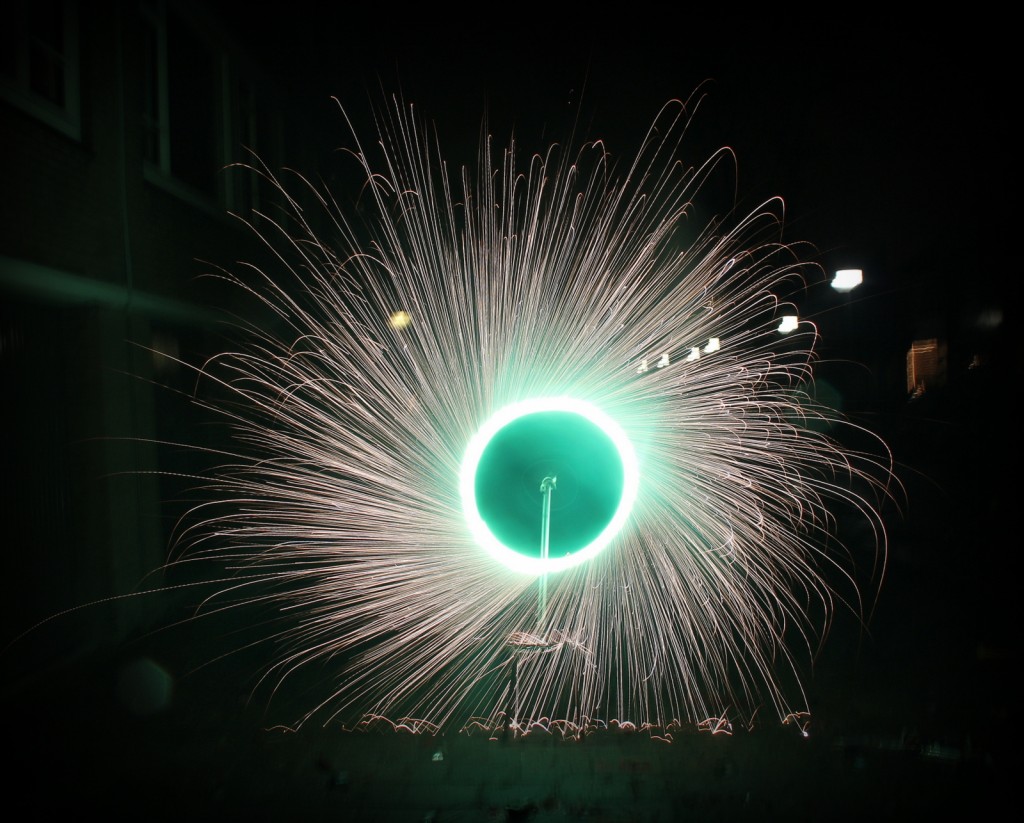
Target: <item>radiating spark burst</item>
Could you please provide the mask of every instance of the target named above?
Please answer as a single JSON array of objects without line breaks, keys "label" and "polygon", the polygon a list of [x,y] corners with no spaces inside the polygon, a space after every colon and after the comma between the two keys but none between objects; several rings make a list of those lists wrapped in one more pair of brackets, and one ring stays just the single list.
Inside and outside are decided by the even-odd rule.
[{"label": "radiating spark burst", "polygon": [[[325,192],[298,179],[331,222],[325,234],[277,177],[263,170],[289,204],[287,220],[261,215],[258,232],[280,259],[275,271],[224,274],[258,295],[280,321],[275,329],[251,329],[249,344],[208,364],[203,373],[229,391],[230,400],[214,407],[230,420],[244,452],[211,479],[227,513],[206,514],[185,535],[193,557],[212,558],[237,570],[239,591],[280,608],[279,654],[265,675],[275,687],[311,663],[336,665],[335,680],[300,719],[399,718],[402,728],[558,724],[579,728],[615,717],[619,726],[667,729],[753,715],[766,706],[781,721],[807,709],[800,682],[801,659],[815,651],[839,600],[834,583],[850,584],[849,605],[859,610],[850,554],[837,540],[833,506],[855,511],[874,528],[875,584],[884,568],[885,538],[877,502],[886,496],[891,464],[846,448],[817,424],[842,422],[807,396],[816,330],[807,322],[787,338],[777,334],[784,296],[802,283],[805,266],[781,239],[781,201],[771,200],[750,213],[692,226],[693,197],[731,153],[723,149],[697,168],[682,162],[680,144],[689,119],[687,105],[673,101],[659,113],[635,159],[621,165],[596,141],[569,155],[557,146],[523,158],[513,144],[498,155],[487,137],[475,173],[449,168],[412,109],[397,101],[378,114],[379,143],[370,153],[355,134],[354,157],[366,179],[358,221]],[[538,577],[508,570],[474,543],[461,510],[458,474],[468,442],[493,413],[513,403],[539,397],[569,397],[592,404],[618,422],[636,449],[641,481],[633,512],[611,547],[588,562],[548,576],[546,610],[538,617]]]}]

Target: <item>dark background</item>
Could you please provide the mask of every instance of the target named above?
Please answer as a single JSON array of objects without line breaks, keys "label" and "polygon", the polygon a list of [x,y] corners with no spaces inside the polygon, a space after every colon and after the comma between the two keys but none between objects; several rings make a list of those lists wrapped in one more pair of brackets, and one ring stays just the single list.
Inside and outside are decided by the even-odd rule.
[{"label": "dark background", "polygon": [[[888,570],[868,629],[844,612],[806,683],[815,715],[813,728],[854,772],[862,754],[941,747],[963,778],[963,795],[999,790],[1016,752],[1013,744],[1020,644],[1016,615],[1019,538],[1013,538],[1020,442],[1015,405],[1020,375],[1016,293],[1016,146],[1010,124],[1019,94],[1010,86],[1012,47],[997,21],[856,22],[653,19],[645,29],[624,28],[617,19],[577,20],[578,26],[496,9],[492,26],[367,24],[349,14],[294,4],[262,14],[246,4],[216,3],[213,8],[287,88],[291,126],[306,133],[314,156],[327,156],[349,138],[335,95],[364,140],[374,139],[370,108],[386,95],[399,94],[433,124],[447,159],[473,165],[484,117],[499,146],[512,134],[524,151],[541,150],[554,141],[602,138],[614,156],[629,159],[665,101],[702,96],[688,135],[694,163],[724,144],[736,152],[741,213],[778,194],[787,204],[786,240],[811,242],[824,274],[846,266],[864,269],[865,284],[844,300],[820,282],[800,308],[823,332],[818,377],[832,387],[835,405],[889,442],[907,496],[884,513],[889,532]],[[64,648],[45,634],[20,639],[5,655],[13,670],[8,707],[19,716],[18,734],[31,742],[20,773],[39,796],[67,791],[98,799],[119,770],[179,801],[178,784],[213,793],[230,809],[251,806],[239,794],[246,779],[265,784],[270,777],[247,757],[265,750],[262,706],[244,703],[262,660],[242,654],[180,680],[175,710],[139,718],[118,707],[118,672],[142,650],[180,672],[217,655],[218,643],[189,628],[113,646],[67,663],[45,662],[50,649]],[[913,401],[905,388],[905,357],[912,340],[937,337],[948,345],[947,380]],[[295,759],[272,773],[284,783],[293,772],[308,781],[335,773],[315,731]],[[58,573],[39,561],[28,560],[33,582]],[[209,778],[211,763],[233,763],[228,777]],[[8,396],[36,389],[26,377]],[[27,628],[8,615],[9,635]],[[29,665],[17,657],[29,645]],[[279,792],[294,804],[294,789]]]}]

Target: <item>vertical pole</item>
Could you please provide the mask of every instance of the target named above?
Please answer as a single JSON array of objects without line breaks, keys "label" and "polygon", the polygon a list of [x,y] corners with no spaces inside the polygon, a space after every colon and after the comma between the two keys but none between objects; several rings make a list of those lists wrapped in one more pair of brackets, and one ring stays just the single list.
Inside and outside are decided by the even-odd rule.
[{"label": "vertical pole", "polygon": [[[546,563],[549,556],[549,547],[551,508],[551,498],[556,486],[557,476],[547,476],[541,481],[540,490],[543,496],[542,501],[542,515],[540,556],[542,563]],[[538,627],[541,632],[546,616],[547,586],[547,575],[546,571],[541,574],[538,583]]]},{"label": "vertical pole", "polygon": [[[551,515],[551,497],[558,479],[554,476],[546,476],[539,485],[542,496],[542,512],[540,557],[543,563],[549,556],[550,523]],[[510,704],[507,718],[508,730],[513,731],[518,721],[518,682],[519,656],[520,648],[515,648],[511,651],[509,694]],[[543,634],[546,615],[547,587],[547,575],[545,571],[538,579],[538,633]]]},{"label": "vertical pole", "polygon": [[510,707],[508,711],[506,721],[508,732],[514,732],[518,718],[518,677],[519,655],[518,650],[513,649],[511,656]]}]

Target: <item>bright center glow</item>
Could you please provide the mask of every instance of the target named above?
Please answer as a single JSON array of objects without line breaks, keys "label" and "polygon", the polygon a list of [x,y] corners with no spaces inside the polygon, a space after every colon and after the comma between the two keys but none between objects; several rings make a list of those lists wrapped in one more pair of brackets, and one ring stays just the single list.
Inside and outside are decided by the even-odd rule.
[{"label": "bright center glow", "polygon": [[[594,405],[573,398],[560,397],[528,400],[505,407],[491,417],[470,441],[461,467],[460,488],[465,518],[476,542],[494,558],[514,571],[537,575],[564,570],[593,558],[609,544],[626,522],[636,498],[639,482],[638,464],[632,445],[619,425]],[[605,443],[599,443],[591,450],[583,449],[560,453],[550,458],[524,454],[521,448],[510,453],[526,467],[521,480],[524,489],[514,488],[520,484],[518,477],[499,492],[511,500],[526,489],[535,502],[528,507],[530,522],[526,526],[540,543],[542,499],[540,484],[546,474],[558,475],[559,481],[553,494],[552,519],[553,528],[566,518],[585,516],[590,509],[585,499],[572,516],[559,506],[570,496],[585,497],[586,493],[579,489],[597,482],[591,462],[593,450],[611,452],[618,483],[611,491],[619,497],[608,512],[607,523],[604,515],[575,534],[586,534],[580,543],[562,547],[562,553],[553,550],[547,560],[524,552],[523,547],[508,538],[508,531],[484,510],[480,487],[485,452],[501,435],[506,438],[513,425],[530,425],[532,419],[549,431],[552,425],[564,427],[564,439],[557,430],[555,440],[571,443],[583,428],[602,435]],[[578,488],[572,489],[571,480],[575,473]],[[520,470],[516,465],[511,473],[514,478]]]}]

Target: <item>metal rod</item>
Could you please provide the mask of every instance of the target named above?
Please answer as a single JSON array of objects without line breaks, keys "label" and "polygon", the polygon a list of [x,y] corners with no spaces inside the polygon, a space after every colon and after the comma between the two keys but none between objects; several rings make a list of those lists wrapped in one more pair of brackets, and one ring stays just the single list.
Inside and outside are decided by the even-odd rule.
[{"label": "metal rod", "polygon": [[[557,476],[545,476],[540,485],[540,490],[543,494],[542,503],[542,515],[540,556],[542,563],[546,565],[549,555],[550,524],[551,516],[551,502],[552,494],[556,487]],[[547,574],[545,570],[541,575],[538,582],[538,619],[539,629],[543,632],[543,626],[546,616],[547,587]]]}]

